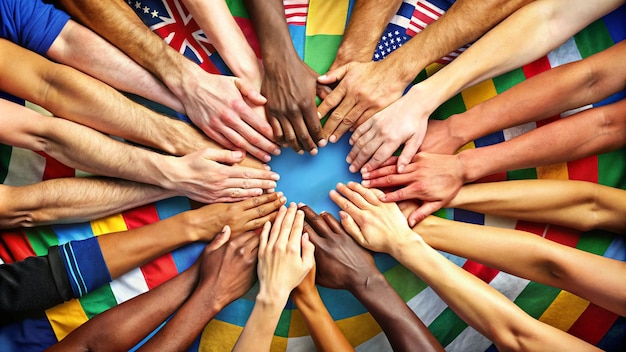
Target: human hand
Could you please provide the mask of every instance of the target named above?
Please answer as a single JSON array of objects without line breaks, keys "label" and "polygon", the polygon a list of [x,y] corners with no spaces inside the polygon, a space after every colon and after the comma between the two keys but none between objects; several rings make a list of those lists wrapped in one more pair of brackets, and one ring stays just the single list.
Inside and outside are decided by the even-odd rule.
[{"label": "human hand", "polygon": [[282,61],[278,62],[270,61],[265,64],[265,76],[261,91],[267,96],[266,113],[273,130],[276,141],[284,146],[288,145],[299,153],[303,153],[303,149],[314,155],[318,152],[316,143],[323,147],[326,143],[322,132],[322,128],[317,113],[315,103],[317,73],[295,55],[286,57],[288,62]]},{"label": "human hand", "polygon": [[317,281],[320,285],[331,288],[348,290],[352,292],[363,288],[371,277],[380,274],[369,251],[357,244],[343,228],[337,219],[328,213],[324,212],[319,215],[306,205],[299,208],[304,212],[306,221],[304,228],[316,248],[317,274]]},{"label": "human hand", "polygon": [[171,165],[166,165],[161,169],[163,173],[161,186],[166,189],[175,190],[183,195],[202,203],[227,202],[237,201],[262,194],[264,190],[270,190],[275,188],[279,175],[271,171],[231,165],[242,161],[244,153],[239,151],[219,150],[207,148],[178,158],[171,159]]},{"label": "human hand", "polygon": [[212,304],[216,303],[223,307],[241,296],[251,288],[255,281],[254,272],[258,253],[259,239],[258,235],[253,232],[247,232],[235,238],[230,238],[230,228],[226,226],[205,249],[200,258],[199,282],[196,290],[204,290],[211,291],[218,302],[211,302]]},{"label": "human hand", "polygon": [[440,209],[453,199],[465,182],[463,174],[463,166],[458,155],[443,155],[420,152],[413,158],[413,162],[402,173],[398,173],[396,165],[386,166],[362,175],[364,180],[362,184],[366,187],[378,188],[383,187],[401,187],[395,191],[381,195],[380,200],[387,202],[395,202],[408,199],[418,199],[422,201],[422,205],[416,210],[412,212],[408,219],[410,225],[413,226],[427,216]]},{"label": "human hand", "polygon": [[316,264],[314,263],[312,268],[309,272],[304,278],[301,283],[292,290],[291,295],[292,299],[304,298],[308,295],[312,294],[317,292],[316,283]]},{"label": "human hand", "polygon": [[260,285],[259,296],[270,301],[279,302],[286,301],[292,289],[299,285],[314,265],[314,246],[309,240],[308,235],[302,233],[304,218],[304,213],[298,210],[293,202],[288,208],[281,207],[272,226],[266,223],[260,236],[258,270],[258,274]]},{"label": "human hand", "polygon": [[383,61],[379,62],[353,62],[329,71],[325,75],[318,77],[318,82],[324,84],[332,84],[339,81],[336,87],[324,99],[318,107],[318,112],[322,117],[334,109],[324,125],[323,130],[325,136],[330,136],[329,141],[334,144],[347,131],[353,127],[357,127],[401,97],[407,86],[402,80],[388,77],[393,73],[388,70]]},{"label": "human hand", "polygon": [[426,134],[422,143],[419,149],[420,152],[426,152],[430,153],[452,155],[466,143],[460,138],[451,134],[450,127],[451,117],[445,120],[429,120]]},{"label": "human hand", "polygon": [[247,231],[255,230],[262,227],[265,222],[269,221],[273,221],[281,205],[285,204],[286,199],[281,192],[278,192],[254,197],[234,203],[217,203],[206,205],[200,208],[185,213],[188,219],[186,222],[192,224],[191,229],[186,230],[191,233],[196,240],[203,240],[207,241],[212,240],[217,233],[225,226],[229,226],[232,236],[235,237]]},{"label": "human hand", "polygon": [[390,157],[404,143],[402,151],[398,159],[398,168],[400,173],[417,152],[423,140],[427,127],[428,119],[431,111],[422,109],[422,107],[416,104],[412,97],[405,95],[378,113],[358,127],[350,138],[350,143],[353,147],[345,160],[350,164],[349,169],[352,173],[360,170],[363,174],[375,169]]},{"label": "human hand", "polygon": [[253,104],[258,105],[264,105],[266,100],[252,85],[236,77],[209,74],[196,65],[190,62],[188,67],[189,73],[184,75],[185,81],[182,85],[183,91],[177,95],[185,107],[185,111],[195,125],[211,138],[228,149],[241,149],[245,150],[259,159],[266,162],[271,159],[270,153],[276,155],[280,154],[280,148],[271,140],[273,136],[271,127],[266,120],[254,113],[244,98]]},{"label": "human hand", "polygon": [[360,244],[364,247],[377,252],[383,252],[391,254],[393,250],[412,237],[413,233],[409,227],[403,214],[395,203],[384,203],[379,198],[383,193],[376,189],[368,189],[355,182],[349,182],[347,186],[342,184],[337,184],[337,192],[333,189],[330,193],[331,199],[341,208],[340,215],[343,228]]}]

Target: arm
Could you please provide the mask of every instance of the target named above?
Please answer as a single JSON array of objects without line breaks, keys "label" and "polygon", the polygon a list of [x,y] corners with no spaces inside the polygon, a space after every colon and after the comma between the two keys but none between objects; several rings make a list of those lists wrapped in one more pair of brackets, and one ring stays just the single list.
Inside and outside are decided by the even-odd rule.
[{"label": "arm", "polygon": [[[367,63],[355,63],[342,67],[335,65],[323,76],[319,78],[319,83],[328,84],[340,81],[336,88],[323,101],[317,109],[322,116],[335,109],[324,128],[326,135],[334,134],[336,141],[353,125],[358,127],[378,111],[382,110],[401,97],[408,86],[425,67],[451,52],[478,38],[513,12],[531,1],[529,0],[486,1],[460,0],[454,3],[441,18],[432,23],[381,61],[371,62],[372,48],[359,42],[360,47],[369,49],[368,54]],[[346,35],[350,34],[350,25],[361,23],[369,28],[380,28],[388,23],[391,16],[383,10],[370,7],[374,12],[368,18],[386,18],[386,22],[375,26],[357,16],[357,1]],[[381,6],[397,10],[398,6],[391,6],[386,2],[375,2]],[[373,45],[377,43],[381,33],[360,28],[365,33],[378,33]],[[362,164],[355,164],[356,171]]]},{"label": "arm", "polygon": [[0,228],[30,227],[56,223],[72,223],[88,221],[110,215],[176,195],[159,187],[123,180],[97,177],[77,178],[48,179],[31,185],[16,187],[0,185],[0,199],[5,201],[0,203]]},{"label": "arm", "polygon": [[302,233],[304,214],[292,203],[287,210],[285,206],[281,208],[270,231],[270,224],[266,223],[260,236],[258,255],[259,259],[258,264],[259,289],[253,310],[232,351],[269,350],[274,332],[282,311],[293,288],[299,285],[314,265],[314,246],[310,243],[307,235]]},{"label": "arm", "polygon": [[[291,294],[291,298],[302,315],[308,330],[314,342],[317,351],[354,351],[354,349],[338,327],[329,313],[324,304],[315,285],[315,265],[299,286],[294,289]],[[304,231],[310,234],[307,230]]]},{"label": "arm", "polygon": [[[549,70],[520,83],[495,97],[475,106],[466,112],[451,116],[443,121],[430,121],[428,131],[420,150],[435,153],[453,153],[468,142],[491,133],[529,122],[541,120],[584,105],[595,103],[626,87],[626,69],[619,58],[626,55],[626,41],[622,41],[603,51],[582,60],[566,64]],[[435,128],[431,129],[431,123],[435,123]]]},{"label": "arm", "polygon": [[317,154],[317,144],[323,147],[326,143],[321,130],[321,125],[315,107],[316,85],[317,74],[299,58],[291,39],[285,17],[283,2],[279,0],[244,0],[256,31],[261,49],[265,74],[261,91],[267,98],[266,110],[268,119],[273,128],[275,139],[284,146],[288,145],[298,152],[303,153],[305,149],[313,155]]},{"label": "arm", "polygon": [[535,222],[548,223],[576,229],[582,231],[589,231],[593,229],[602,229],[618,233],[626,233],[626,223],[623,218],[626,213],[626,205],[622,201],[626,195],[626,190],[601,185],[588,182],[569,180],[515,180],[515,181],[473,184],[462,187],[458,194],[448,203],[449,207],[463,209]]},{"label": "arm", "polygon": [[237,78],[210,74],[172,48],[146,26],[126,3],[120,0],[105,3],[86,0],[59,0],[68,13],[117,47],[164,83],[183,105],[186,113],[197,126],[213,140],[230,149],[243,149],[265,162],[270,160],[269,152],[278,156],[280,149],[270,140],[272,132],[269,124],[253,112],[243,99],[245,97],[255,105],[263,105],[266,101],[255,88]]},{"label": "arm", "polygon": [[348,235],[337,220],[328,213],[317,214],[305,205],[303,209],[307,220],[306,231],[317,248],[318,274],[318,281],[321,285],[332,288],[349,290],[369,311],[385,333],[391,345],[395,351],[409,351],[413,350],[434,351],[443,351],[442,347],[429,330],[407,305],[388,282],[376,266],[371,253],[360,246]]},{"label": "arm", "polygon": [[143,351],[152,351],[156,350],[169,351],[178,351],[187,349],[213,318],[218,313],[226,306],[249,290],[255,282],[254,272],[259,244],[259,237],[253,232],[247,232],[216,249],[214,254],[210,256],[205,255],[201,263],[199,282],[193,293],[172,318],[156,335],[139,349]]},{"label": "arm", "polygon": [[58,62],[75,68],[122,91],[133,93],[171,108],[184,114],[184,108],[178,99],[155,77],[131,59],[108,42],[82,25],[70,20],[65,26],[48,51],[47,56]]},{"label": "arm", "polygon": [[[485,35],[451,63],[443,68],[431,77],[415,85],[402,97],[357,128],[351,138],[355,142],[360,139],[363,140],[350,152],[355,169],[359,169],[362,165],[366,172],[377,167],[386,160],[404,143],[403,149],[398,159],[398,167],[401,172],[409,163],[421,145],[426,131],[428,118],[436,108],[464,89],[483,81],[514,69],[545,55],[593,21],[621,5],[623,0],[605,0],[597,3],[597,7],[589,8],[587,1],[578,0],[565,3],[558,0],[539,0],[522,7]],[[401,126],[404,132],[394,135],[389,134],[390,126]],[[417,100],[421,104],[414,104]]]},{"label": "arm", "polygon": [[[575,160],[617,149],[626,144],[626,99],[615,103],[590,109],[548,124],[505,142],[480,148],[465,150],[455,155],[439,155],[421,152],[414,157],[413,161],[402,174],[396,174],[396,165],[387,166],[363,175],[365,187],[390,187],[407,185],[380,197],[384,202],[391,202],[406,199],[422,199],[424,204],[409,217],[409,223],[413,225],[428,215],[446,205],[458,192],[462,185],[499,172],[540,166]],[[552,148],[544,148],[548,144]]]},{"label": "arm", "polygon": [[[54,158],[67,165],[90,173],[121,178],[154,185],[184,195],[204,203],[238,200],[262,193],[262,189],[273,189],[279,176],[270,171],[227,165],[243,161],[242,152],[235,152],[206,149],[181,157],[176,157],[163,155],[119,142],[81,125],[65,120],[43,116],[27,108],[4,100],[0,100],[0,108],[4,113],[0,115],[0,120],[7,128],[0,130],[0,139],[3,143],[36,151],[43,151]],[[117,158],[109,158],[113,154]]]},{"label": "arm", "polygon": [[534,319],[496,290],[482,281],[451,262],[425,243],[422,238],[407,226],[405,219],[395,203],[381,203],[376,196],[380,193],[355,183],[350,183],[347,187],[342,185],[337,189],[344,196],[334,193],[333,200],[342,207],[341,215],[343,225],[351,236],[361,244],[373,250],[389,253],[401,263],[427,283],[446,303],[456,313],[471,326],[491,340],[499,350],[559,350],[564,349],[580,351],[598,350],[595,347],[556,328]]}]

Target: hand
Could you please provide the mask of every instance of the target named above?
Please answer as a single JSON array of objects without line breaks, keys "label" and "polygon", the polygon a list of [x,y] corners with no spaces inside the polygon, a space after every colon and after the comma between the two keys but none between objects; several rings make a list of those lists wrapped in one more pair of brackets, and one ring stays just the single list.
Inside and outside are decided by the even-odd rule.
[{"label": "hand", "polygon": [[329,141],[334,144],[347,131],[354,126],[357,127],[365,122],[376,113],[382,110],[401,97],[407,86],[402,80],[388,77],[393,74],[384,65],[384,61],[378,62],[371,62],[364,63],[353,62],[330,71],[318,78],[318,82],[324,84],[330,84],[340,81],[330,94],[326,96],[318,108],[318,112],[322,117],[334,109],[325,124],[323,130],[325,136],[330,136]]},{"label": "hand", "polygon": [[211,290],[219,300],[219,304],[223,307],[241,296],[251,288],[255,281],[254,272],[258,253],[259,237],[253,232],[248,232],[236,238],[230,238],[230,228],[225,226],[222,233],[218,234],[214,240],[204,250],[200,259],[200,267],[199,282],[196,290]]},{"label": "hand", "polygon": [[368,189],[355,182],[349,182],[348,185],[338,184],[337,189],[340,193],[333,190],[329,193],[331,198],[341,209],[340,214],[343,227],[356,241],[364,247],[377,252],[392,253],[395,248],[411,238],[414,234],[408,226],[405,217],[395,203],[384,203],[378,199],[382,192],[375,189]]},{"label": "hand", "polygon": [[303,149],[314,155],[318,152],[316,142],[322,146],[326,144],[315,106],[316,82],[318,74],[307,65],[294,55],[294,58],[289,57],[287,63],[282,61],[278,63],[270,62],[266,63],[265,76],[261,90],[267,97],[266,111],[268,119],[273,129],[276,140],[284,146],[288,145],[299,153],[303,153]]},{"label": "hand", "polygon": [[267,101],[254,87],[238,78],[227,76],[208,74],[197,65],[189,63],[196,67],[188,66],[189,73],[184,75],[185,81],[183,85],[184,91],[178,95],[185,108],[186,113],[194,123],[199,128],[212,139],[228,149],[241,149],[245,150],[259,159],[266,162],[271,159],[270,153],[276,155],[280,154],[280,148],[272,142],[272,130],[268,122],[253,112],[243,98],[256,105],[262,105]]},{"label": "hand", "polygon": [[343,228],[337,219],[328,213],[324,212],[319,215],[306,205],[300,208],[304,212],[306,221],[304,228],[316,248],[317,276],[317,281],[320,285],[331,288],[353,291],[364,288],[371,277],[380,274],[370,252],[357,244]]},{"label": "hand", "polygon": [[417,104],[418,110],[416,112],[416,103],[411,96],[406,95],[396,101],[383,110],[377,113],[355,130],[350,139],[350,143],[353,147],[345,160],[350,164],[349,171],[356,172],[360,169],[363,174],[375,169],[390,157],[404,143],[403,149],[398,159],[398,168],[400,173],[418,151],[426,132],[428,120],[431,111],[423,110]]},{"label": "hand", "polygon": [[270,234],[270,224],[266,222],[260,237],[258,269],[258,275],[260,283],[259,296],[277,302],[286,301],[292,289],[299,285],[314,265],[314,245],[310,242],[307,234],[302,234],[304,215],[303,211],[298,211],[294,203],[287,208],[281,207],[271,228]]},{"label": "hand", "polygon": [[461,138],[452,135],[450,129],[450,118],[443,120],[429,120],[426,134],[419,150],[430,153],[452,155],[454,153],[466,143]]},{"label": "hand", "polygon": [[[310,294],[315,293],[317,294],[316,281],[316,264],[314,263],[312,268],[299,285],[295,287],[291,293],[291,298],[296,299],[299,297],[303,298]],[[304,226],[306,227],[306,223]]]},{"label": "hand", "polygon": [[269,221],[273,221],[280,206],[286,202],[286,199],[281,192],[254,197],[234,203],[214,203],[186,213],[191,220],[187,221],[193,225],[192,230],[198,234],[195,237],[199,240],[212,240],[217,233],[225,226],[229,226],[232,236],[235,237],[247,231],[255,230],[262,227],[265,222]]},{"label": "hand", "polygon": [[163,168],[164,188],[177,191],[183,195],[202,203],[227,202],[237,201],[262,194],[264,190],[276,189],[276,182],[279,178],[278,174],[270,171],[230,165],[236,163],[241,162],[244,156],[242,152],[236,151],[205,149],[174,159],[174,165],[167,165]]},{"label": "hand", "polygon": [[368,173],[363,174],[363,186],[368,187],[401,187],[395,191],[383,195],[379,198],[385,202],[395,202],[410,199],[418,199],[422,201],[422,205],[409,216],[409,224],[413,226],[424,218],[448,204],[456,195],[465,182],[463,175],[463,166],[458,155],[442,155],[420,152],[414,158],[412,163],[407,167],[403,173],[397,173],[396,165],[386,166]]}]

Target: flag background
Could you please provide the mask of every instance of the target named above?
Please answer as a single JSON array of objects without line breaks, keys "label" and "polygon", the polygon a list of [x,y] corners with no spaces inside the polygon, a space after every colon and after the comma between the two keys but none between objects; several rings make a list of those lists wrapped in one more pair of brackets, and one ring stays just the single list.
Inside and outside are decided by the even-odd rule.
[{"label": "flag background", "polygon": [[[47,319],[33,319],[0,328],[0,350],[40,351],[100,312],[154,287],[187,268],[198,255],[204,245],[195,244],[181,248],[137,269],[84,297],[55,307],[46,312]],[[504,294],[532,316],[610,351],[626,351],[626,319],[618,316],[564,291],[518,278],[461,258],[445,254],[453,262],[479,277]],[[593,23],[550,54],[526,66],[467,89],[444,104],[433,114],[433,118],[442,119],[467,109],[502,92],[525,79],[556,66],[592,55],[626,38],[626,6]],[[7,263],[21,260],[30,255],[43,255],[51,245],[132,228],[163,219],[191,208],[186,198],[173,198],[88,223],[52,226],[6,231],[0,235],[0,259]],[[490,351],[496,349],[489,341],[467,325],[443,303],[429,287],[387,255],[376,255],[377,265],[400,295],[449,351]],[[289,17],[289,29],[299,54],[316,72],[323,73],[332,62],[349,16],[353,0],[285,0],[286,12],[297,14]],[[324,148],[315,160],[287,151],[271,165],[282,175],[279,187],[291,201],[304,201],[317,210],[336,211],[326,194],[337,182],[357,178],[346,171],[344,159],[348,149],[347,143],[339,143],[331,148]],[[128,1],[143,21],[171,45],[210,72],[229,74],[228,68],[178,0]],[[567,245],[626,262],[625,239],[601,231],[581,232],[549,225],[524,222],[453,209],[442,209],[437,215],[459,221],[526,230]],[[623,149],[573,162],[490,175],[489,180],[547,178],[583,180],[626,189],[626,155]],[[320,293],[329,311],[350,342],[360,351],[378,351],[391,350],[381,330],[366,310],[346,291],[320,288]],[[50,178],[83,175],[80,171],[68,168],[46,155],[0,145],[0,182],[11,185],[27,184]],[[220,312],[191,347],[191,351],[226,351],[233,346],[252,308],[257,286]],[[280,319],[272,344],[272,351],[308,351],[314,348],[300,314],[289,302]],[[422,1],[406,0],[386,31],[403,42],[419,31],[420,8],[435,7],[443,14],[450,4],[441,0]],[[476,148],[505,141],[550,121],[515,127],[486,136],[468,144],[465,148]],[[228,0],[231,11],[254,47],[259,47],[242,0]],[[456,56],[452,53],[426,69],[417,79],[423,79]],[[624,97],[623,92],[593,105],[600,106]],[[387,34],[378,45],[390,40]],[[303,183],[302,174],[310,175]]]}]

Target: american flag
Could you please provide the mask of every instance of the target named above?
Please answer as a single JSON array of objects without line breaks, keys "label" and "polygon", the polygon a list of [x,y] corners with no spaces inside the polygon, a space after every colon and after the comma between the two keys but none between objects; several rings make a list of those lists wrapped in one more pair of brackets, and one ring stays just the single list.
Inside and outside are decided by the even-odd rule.
[{"label": "american flag", "polygon": [[[405,0],[397,13],[392,19],[376,48],[373,59],[375,61],[381,60],[401,46],[412,37],[423,30],[427,26],[441,17],[445,12],[449,8],[450,4],[444,1]],[[451,61],[462,53],[468,46],[464,46],[441,58],[438,62],[444,64]]]},{"label": "american flag", "polygon": [[284,7],[285,11],[286,20],[289,25],[301,26],[305,26],[306,24],[307,17],[309,5],[309,0],[283,0]]},{"label": "american flag", "polygon": [[215,49],[205,34],[200,28],[180,0],[126,0],[127,4],[133,8],[137,14],[142,20],[153,31],[166,41],[169,45],[182,54],[196,62],[205,70],[209,72],[217,74],[221,72],[211,60],[211,57],[215,51]]}]

